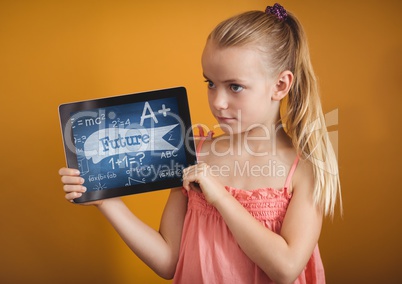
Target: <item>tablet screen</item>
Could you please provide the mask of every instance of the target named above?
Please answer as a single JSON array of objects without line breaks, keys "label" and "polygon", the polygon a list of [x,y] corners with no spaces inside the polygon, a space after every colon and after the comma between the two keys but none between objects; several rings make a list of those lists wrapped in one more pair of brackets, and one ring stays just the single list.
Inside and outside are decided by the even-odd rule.
[{"label": "tablet screen", "polygon": [[82,202],[162,189],[180,186],[183,169],[195,163],[194,143],[192,132],[186,92],[183,87],[142,93],[66,104],[61,105],[59,109],[63,133],[64,143],[68,167],[77,168],[84,179],[87,192],[75,202]]}]

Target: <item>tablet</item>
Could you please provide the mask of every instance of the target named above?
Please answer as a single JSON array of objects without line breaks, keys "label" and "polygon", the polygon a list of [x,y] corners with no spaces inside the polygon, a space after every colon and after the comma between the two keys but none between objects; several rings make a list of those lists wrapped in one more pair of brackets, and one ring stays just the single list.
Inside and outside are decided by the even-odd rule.
[{"label": "tablet", "polygon": [[59,105],[59,113],[65,154],[68,168],[77,168],[85,181],[84,186],[88,189],[81,197],[73,200],[78,203],[181,186],[183,169],[196,163],[195,149],[186,90],[184,87],[173,88],[70,103]]}]

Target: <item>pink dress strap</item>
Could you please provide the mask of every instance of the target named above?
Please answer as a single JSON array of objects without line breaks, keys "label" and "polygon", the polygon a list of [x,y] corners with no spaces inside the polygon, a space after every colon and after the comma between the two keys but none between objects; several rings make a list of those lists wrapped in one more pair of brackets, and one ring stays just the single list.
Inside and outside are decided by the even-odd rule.
[{"label": "pink dress strap", "polygon": [[205,140],[209,140],[213,138],[214,133],[213,131],[209,131],[206,136],[204,133],[204,129],[199,125],[197,125],[197,127],[199,131],[199,135],[195,137],[198,137],[200,141],[199,141],[197,146],[196,149],[197,157],[200,152],[202,148],[202,146]]},{"label": "pink dress strap", "polygon": [[287,189],[288,188],[291,181],[294,173],[297,167],[299,160],[299,156],[297,155],[290,170],[286,179],[284,187]]},{"label": "pink dress strap", "polygon": [[[196,147],[196,153],[197,159],[198,161],[200,150],[201,152],[202,146],[205,140],[209,140],[213,138],[214,133],[213,131],[209,131],[207,135],[204,134],[204,130],[201,125],[197,125],[199,135],[194,135],[194,137],[198,138],[199,141]],[[182,189],[182,193],[186,196],[188,196],[188,194],[184,187]]]}]

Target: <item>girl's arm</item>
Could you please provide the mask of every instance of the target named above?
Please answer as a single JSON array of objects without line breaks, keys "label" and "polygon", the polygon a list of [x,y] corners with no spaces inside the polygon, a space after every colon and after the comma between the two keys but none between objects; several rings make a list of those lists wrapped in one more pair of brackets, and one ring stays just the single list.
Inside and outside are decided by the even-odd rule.
[{"label": "girl's arm", "polygon": [[[182,193],[180,188],[172,189],[163,213],[159,231],[155,230],[144,223],[133,214],[126,206],[121,199],[117,198],[101,200],[88,203],[96,206],[109,221],[133,252],[161,277],[169,279],[174,276],[176,265],[178,260],[182,229],[187,205],[187,199]],[[75,198],[80,197],[85,190],[82,186],[83,181],[76,170],[63,168],[60,173],[66,194],[66,199],[71,201]]]},{"label": "girl's arm", "polygon": [[120,199],[115,199],[105,200],[98,208],[108,220],[119,234],[124,241],[137,256],[160,276],[167,279],[171,279],[174,275],[179,254],[179,250],[182,230],[187,203],[186,198],[182,193],[180,188],[176,188],[171,190],[162,218],[159,232],[155,230],[144,223],[132,213]]},{"label": "girl's arm", "polygon": [[239,245],[248,257],[255,263],[276,283],[291,283],[298,277],[306,265],[318,241],[322,223],[322,212],[314,205],[312,195],[314,186],[312,168],[308,162],[300,161],[297,169],[293,177],[293,195],[284,220],[280,234],[275,233],[265,227],[258,221],[229,193],[212,177],[208,175],[208,168],[205,164],[197,165],[198,169],[193,169],[187,172],[184,185],[188,191],[193,188],[190,182],[194,181],[199,184],[207,200],[219,211]]}]

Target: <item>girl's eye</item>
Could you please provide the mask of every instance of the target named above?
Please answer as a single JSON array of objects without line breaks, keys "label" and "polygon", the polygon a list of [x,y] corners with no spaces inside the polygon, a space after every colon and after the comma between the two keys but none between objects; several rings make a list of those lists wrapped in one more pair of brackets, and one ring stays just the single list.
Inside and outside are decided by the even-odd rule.
[{"label": "girl's eye", "polygon": [[234,84],[232,84],[231,86],[230,84],[230,89],[234,92],[236,93],[241,92],[244,88],[242,86]]},{"label": "girl's eye", "polygon": [[210,89],[215,87],[214,83],[213,82],[209,80],[205,80],[205,81]]}]

